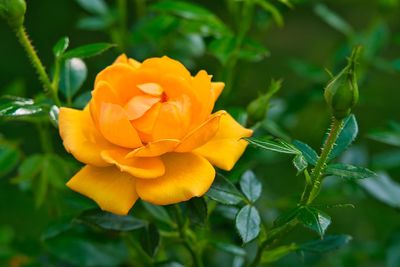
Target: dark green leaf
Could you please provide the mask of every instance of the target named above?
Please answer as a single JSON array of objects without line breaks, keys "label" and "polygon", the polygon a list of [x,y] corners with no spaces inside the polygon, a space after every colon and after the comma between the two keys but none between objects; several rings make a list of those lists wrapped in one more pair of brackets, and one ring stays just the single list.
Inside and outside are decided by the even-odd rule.
[{"label": "dark green leaf", "polygon": [[75,58],[83,58],[92,57],[100,54],[115,46],[114,44],[106,43],[96,43],[92,44],[86,45],[76,48],[75,48],[66,52],[63,57],[66,59]]},{"label": "dark green leaf", "polygon": [[379,173],[378,176],[373,179],[366,179],[359,181],[359,184],[371,195],[380,201],[392,207],[400,209],[400,184],[394,181],[387,175],[383,173]]},{"label": "dark green leaf", "polygon": [[221,250],[234,255],[245,256],[246,256],[246,252],[243,248],[236,246],[232,244],[219,242],[214,242],[212,243],[216,246],[215,247]]},{"label": "dark green leaf", "polygon": [[205,225],[207,217],[207,205],[203,197],[194,197],[187,202],[187,206],[190,222],[194,225],[198,225],[202,226]]},{"label": "dark green leaf", "polygon": [[274,221],[274,225],[275,227],[280,226],[290,221],[296,217],[297,217],[298,214],[300,210],[300,208],[298,207],[295,208],[285,212],[282,214]]},{"label": "dark green leaf", "polygon": [[260,7],[266,11],[266,12],[271,14],[276,24],[280,27],[281,27],[285,24],[284,23],[283,17],[278,9],[273,5],[266,0],[259,0],[255,2],[260,6]]},{"label": "dark green leaf", "polygon": [[120,231],[124,232],[126,231],[130,231],[146,227],[147,223],[144,221],[137,219],[130,215],[122,216],[117,215],[107,212],[96,209],[92,210],[89,210],[82,213],[77,219],[82,222],[102,228],[107,230]]},{"label": "dark green leaf", "polygon": [[0,99],[0,117],[7,118],[26,116],[39,115],[44,113],[43,106],[34,103],[32,99],[16,97],[14,96],[2,96]]},{"label": "dark green leaf", "polygon": [[353,34],[353,30],[351,26],[342,18],[333,11],[323,4],[317,4],[314,9],[314,12],[323,20],[329,25],[333,28],[346,35],[349,36]]},{"label": "dark green leaf", "polygon": [[315,208],[309,207],[304,207],[299,210],[299,212],[297,216],[298,219],[303,225],[316,232],[322,237],[327,229],[331,222],[331,220],[330,216],[323,212]]},{"label": "dark green leaf", "polygon": [[382,169],[386,170],[400,166],[400,150],[392,150],[390,151],[385,151],[382,153],[372,155],[371,164],[372,167],[376,169]]},{"label": "dark green leaf", "polygon": [[299,154],[300,152],[298,149],[291,144],[286,142],[287,141],[279,140],[275,141],[267,139],[255,138],[245,138],[249,143],[255,146],[263,149],[281,153],[292,154]]},{"label": "dark green leaf", "polygon": [[76,94],[83,84],[87,77],[87,68],[85,63],[81,59],[77,58],[73,58],[65,61],[61,69],[60,76],[60,82],[59,87],[60,91],[65,97],[70,99]]},{"label": "dark green leaf", "polygon": [[348,164],[338,163],[336,164],[331,164],[327,166],[325,170],[325,174],[330,175],[338,176],[339,177],[349,179],[362,179],[376,176],[376,174],[367,168],[350,165]]},{"label": "dark green leaf", "polygon": [[23,188],[27,188],[31,186],[33,179],[41,172],[44,159],[45,159],[44,155],[40,154],[36,154],[28,157],[23,161],[22,162],[18,168],[18,173],[17,177],[13,178],[11,182],[16,183],[19,185]]},{"label": "dark green leaf", "polygon": [[299,245],[299,249],[305,251],[317,253],[325,253],[330,251],[335,250],[345,245],[351,241],[352,237],[347,235],[329,235],[331,236],[326,236],[321,240],[317,240],[309,242]]},{"label": "dark green leaf", "polygon": [[159,232],[157,228],[154,224],[149,224],[141,233],[140,242],[143,249],[150,257],[154,257],[157,252],[158,248],[159,248],[160,238]]},{"label": "dark green leaf", "polygon": [[155,218],[165,223],[169,224],[173,224],[173,222],[171,218],[165,208],[161,206],[151,204],[147,202],[143,201],[141,201],[142,204],[149,213]]},{"label": "dark green leaf", "polygon": [[308,164],[304,156],[300,154],[297,154],[293,159],[293,163],[296,169],[298,174],[302,172],[307,168]]},{"label": "dark green leaf", "polygon": [[317,162],[318,158],[318,156],[317,154],[309,145],[298,140],[294,140],[293,143],[294,146],[300,151],[307,162],[308,163],[315,166]]},{"label": "dark green leaf", "polygon": [[266,47],[261,43],[253,39],[247,38],[245,38],[243,42],[242,46],[239,52],[239,58],[242,59],[252,62],[257,62],[261,60],[270,55],[270,53]]},{"label": "dark green leaf", "polygon": [[332,151],[329,156],[329,160],[331,160],[337,157],[338,156],[347,149],[350,144],[354,141],[358,133],[358,127],[357,122],[355,117],[352,113],[344,120],[343,127],[337,139],[335,144],[336,144],[332,150]]},{"label": "dark green leaf", "polygon": [[243,174],[240,181],[240,186],[242,191],[249,201],[254,203],[261,195],[262,191],[262,186],[261,182],[257,179],[254,173],[250,170],[249,170],[244,173]]},{"label": "dark green leaf", "polygon": [[368,137],[374,140],[387,144],[395,146],[400,147],[400,132],[390,131],[375,131],[368,134]]},{"label": "dark green leaf", "polygon": [[256,208],[252,206],[248,205],[245,205],[239,212],[236,217],[236,228],[239,233],[241,238],[242,238],[243,243],[247,243],[251,241],[257,237],[259,235],[260,231],[260,225],[261,221],[260,216]]},{"label": "dark green leaf", "polygon": [[11,145],[5,143],[1,143],[3,144],[0,144],[0,177],[1,177],[13,170],[17,165],[20,159],[21,155],[20,151],[15,147]]},{"label": "dark green leaf", "polygon": [[107,29],[112,23],[113,22],[111,18],[102,16],[98,17],[85,17],[80,19],[77,24],[77,27],[81,29],[86,30],[94,31]]},{"label": "dark green leaf", "polygon": [[263,255],[262,253],[261,263],[269,263],[277,261],[288,254],[298,249],[297,245],[293,243],[293,244],[281,246],[277,247],[272,249],[264,250]]},{"label": "dark green leaf", "polygon": [[213,183],[206,195],[212,199],[223,204],[231,205],[235,205],[239,203],[243,200],[244,197],[236,187],[226,178],[220,174],[217,174]]},{"label": "dark green leaf", "polygon": [[65,52],[69,45],[69,38],[67,37],[62,37],[55,45],[53,48],[53,53],[56,58],[58,58],[63,55],[64,51]]},{"label": "dark green leaf", "polygon": [[91,91],[87,91],[79,95],[74,99],[73,103],[73,107],[79,109],[83,109],[89,102],[92,96],[91,93]]},{"label": "dark green leaf", "polygon": [[76,0],[76,1],[82,8],[91,13],[102,15],[106,14],[108,12],[108,8],[104,0]]},{"label": "dark green leaf", "polygon": [[224,37],[217,39],[213,40],[209,45],[208,48],[209,52],[215,56],[220,62],[223,65],[225,65],[230,57],[231,53],[233,53],[235,49],[236,38],[233,36],[224,36]]},{"label": "dark green leaf", "polygon": [[235,219],[237,214],[239,210],[237,207],[233,206],[223,205],[221,204],[216,206],[215,211],[219,213],[224,217],[230,220],[234,220]]}]

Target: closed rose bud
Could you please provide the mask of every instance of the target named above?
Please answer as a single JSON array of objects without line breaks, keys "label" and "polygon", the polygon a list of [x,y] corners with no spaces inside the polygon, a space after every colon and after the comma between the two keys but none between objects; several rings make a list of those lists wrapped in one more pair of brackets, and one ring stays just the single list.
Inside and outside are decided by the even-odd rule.
[{"label": "closed rose bud", "polygon": [[23,25],[24,19],[24,18],[26,10],[26,2],[23,0],[0,0],[0,17],[3,19],[7,21],[7,22],[11,27],[15,29]]},{"label": "closed rose bud", "polygon": [[333,115],[336,119],[342,119],[351,113],[352,109],[358,101],[359,94],[358,89],[356,74],[355,70],[356,60],[362,48],[358,47],[354,49],[346,67],[337,75],[333,77],[326,87],[324,92],[324,96],[326,101],[330,107],[332,111]]}]

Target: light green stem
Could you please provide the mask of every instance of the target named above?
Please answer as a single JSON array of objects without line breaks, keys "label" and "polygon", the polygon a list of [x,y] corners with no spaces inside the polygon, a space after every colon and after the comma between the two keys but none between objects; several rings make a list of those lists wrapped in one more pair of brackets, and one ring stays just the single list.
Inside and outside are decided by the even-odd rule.
[{"label": "light green stem", "polygon": [[48,75],[45,70],[45,68],[37,54],[34,48],[24,27],[22,26],[16,29],[16,35],[20,43],[25,50],[30,60],[38,75],[38,77],[42,84],[46,92],[48,92],[57,106],[62,106],[58,98],[57,92],[52,85]]}]

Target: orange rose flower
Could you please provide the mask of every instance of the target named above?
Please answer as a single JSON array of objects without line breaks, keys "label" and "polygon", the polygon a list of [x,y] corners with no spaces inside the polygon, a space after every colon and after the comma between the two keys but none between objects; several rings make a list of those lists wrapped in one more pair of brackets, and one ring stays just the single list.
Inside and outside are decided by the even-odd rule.
[{"label": "orange rose flower", "polygon": [[116,62],[102,71],[97,75],[91,101],[83,111],[61,107],[59,117],[59,127],[64,146],[76,159],[86,164],[66,185],[72,189],[94,200],[104,210],[117,214],[127,214],[138,198],[159,205],[178,203],[206,193],[214,180],[215,172],[213,165],[225,170],[230,170],[245,150],[248,143],[240,138],[251,136],[252,131],[241,126],[225,111],[212,112],[216,100],[225,85],[220,82],[211,82],[211,76],[202,70],[194,78],[182,64],[167,57],[146,59],[142,64],[121,54]]}]

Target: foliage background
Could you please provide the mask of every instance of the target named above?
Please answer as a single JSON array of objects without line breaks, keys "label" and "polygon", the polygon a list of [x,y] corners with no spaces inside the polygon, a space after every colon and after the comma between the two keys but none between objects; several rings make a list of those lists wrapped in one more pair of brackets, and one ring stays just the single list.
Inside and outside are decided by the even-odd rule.
[{"label": "foliage background", "polygon": [[[274,100],[268,119],[275,122],[287,136],[304,141],[318,149],[329,122],[329,112],[324,102],[322,90],[329,77],[323,68],[336,72],[341,67],[350,45],[361,42],[367,55],[362,62],[364,73],[360,85],[360,102],[354,111],[361,131],[353,149],[343,156],[369,166],[376,171],[384,170],[396,181],[400,183],[400,156],[399,149],[368,138],[368,134],[377,129],[386,129],[389,122],[400,122],[400,114],[398,104],[400,97],[400,2],[395,0],[292,1],[295,7],[291,9],[276,1],[271,1],[280,11],[284,18],[284,26],[278,27],[269,13],[259,9],[255,11],[253,25],[248,35],[266,47],[269,55],[264,57],[265,51],[255,60],[239,60],[230,96],[220,102],[218,106],[237,111],[244,108],[261,92],[265,91],[272,78],[283,79],[283,86]],[[327,232],[349,234],[354,237],[351,243],[338,251],[325,255],[309,255],[304,258],[293,253],[270,266],[400,266],[400,231],[399,202],[397,209],[378,201],[354,182],[337,183],[328,179],[318,202],[323,203],[353,203],[357,208],[344,208],[330,209],[329,214],[335,219]],[[43,239],[43,233],[48,233],[49,226],[75,215],[92,204],[66,190],[55,191],[53,198],[48,196],[41,207],[37,207],[31,191],[10,181],[19,174],[17,166],[0,179],[0,255],[12,255],[18,266],[18,258],[40,257],[42,266],[53,266],[61,251],[52,251]],[[138,1],[128,1],[128,36],[133,45],[128,47],[127,54],[140,60],[150,56],[169,55],[184,61],[193,73],[203,68],[219,77],[224,67],[208,47],[213,37],[195,36],[191,44],[174,37],[173,33],[167,31],[162,23],[150,27],[151,32],[142,31],[140,22],[159,13],[146,8],[158,1],[150,1],[145,4],[145,9],[138,12]],[[29,0],[25,24],[37,50],[46,66],[51,66],[53,62],[51,49],[60,37],[69,36],[72,47],[95,42],[116,42],[107,30],[90,31],[78,28],[76,23],[90,14],[74,1]],[[303,187],[303,180],[296,176],[295,170],[287,167],[290,163],[289,158],[249,148],[242,162],[249,164],[263,183],[263,195],[257,206],[265,223],[269,226],[278,214],[294,205]],[[40,93],[42,89],[23,50],[18,44],[12,31],[2,22],[0,26],[0,93],[31,97]],[[2,144],[17,146],[19,151],[18,161],[41,151],[38,133],[32,125],[23,121],[9,122],[1,121],[0,126]],[[99,56],[85,60],[88,67],[87,78],[79,93],[91,90],[96,73],[109,64],[120,52],[116,47]],[[205,0],[188,2],[203,6],[215,14],[230,27],[234,28],[239,19],[229,14],[225,1]],[[327,7],[348,22],[349,27],[325,21],[326,15],[318,15],[318,7]],[[215,235],[227,231],[240,246],[233,225],[216,216]],[[207,266],[225,266],[224,261],[230,261],[229,254],[213,251]],[[299,227],[287,239],[287,243],[296,240],[308,240],[313,234]],[[58,154],[65,155],[56,129],[51,128],[51,139]],[[228,177],[234,182],[243,169],[240,164]],[[54,210],[52,201],[58,201],[69,209]],[[67,172],[71,173],[79,167],[71,158]],[[156,43],[150,39],[140,40],[140,34],[155,35]],[[135,215],[143,210],[139,205],[132,210]],[[115,1],[106,1],[110,7],[115,7]],[[71,266],[67,261],[61,261],[61,266]],[[66,245],[63,250],[68,251],[74,249]],[[102,239],[94,236],[86,241]],[[91,234],[74,233],[80,237]],[[252,251],[251,242],[245,249]],[[74,205],[74,201],[85,204]],[[189,36],[183,32],[182,38]],[[159,27],[160,35],[155,31]]]}]

